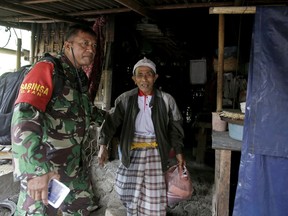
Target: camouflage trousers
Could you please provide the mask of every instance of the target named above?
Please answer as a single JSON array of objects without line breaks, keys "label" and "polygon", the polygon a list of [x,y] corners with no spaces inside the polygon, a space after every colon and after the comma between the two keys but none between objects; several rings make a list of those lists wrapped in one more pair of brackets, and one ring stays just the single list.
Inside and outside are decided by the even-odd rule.
[{"label": "camouflage trousers", "polygon": [[[69,178],[68,176],[63,176],[64,171],[60,171],[61,175],[60,181],[67,185],[71,190],[67,197],[59,208],[62,212],[63,216],[73,215],[74,216],[85,216],[90,214],[89,209],[93,209],[93,197],[92,186],[90,180],[89,174],[82,172],[83,174],[73,178]],[[19,198],[18,200],[16,214],[15,212],[14,216],[25,216],[56,216],[58,210],[49,205],[45,206],[41,201],[35,201],[28,195],[27,190],[27,180],[22,180],[21,182]]]}]

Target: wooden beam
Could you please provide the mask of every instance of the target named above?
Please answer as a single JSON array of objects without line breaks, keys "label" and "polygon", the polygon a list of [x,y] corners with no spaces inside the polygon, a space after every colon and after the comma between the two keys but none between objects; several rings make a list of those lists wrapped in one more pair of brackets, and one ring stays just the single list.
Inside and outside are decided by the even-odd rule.
[{"label": "wooden beam", "polygon": [[0,1],[0,8],[10,11],[32,15],[37,17],[48,18],[48,19],[62,21],[72,23],[82,23],[88,24],[87,21],[76,19],[75,19],[71,17],[62,16],[57,14],[52,14],[41,11],[36,10],[26,7],[20,6],[16,4],[10,3],[6,1]]},{"label": "wooden beam", "polygon": [[219,7],[230,6],[234,5],[234,2],[232,1],[230,2],[218,2],[200,3],[194,3],[176,4],[167,5],[153,6],[149,7],[150,10],[168,10],[181,9],[196,8]]},{"label": "wooden beam", "polygon": [[3,21],[3,20],[1,17],[0,25],[7,27],[18,28],[18,29],[29,30],[27,31],[31,30],[30,23],[28,24],[19,23],[18,21],[18,23],[12,22],[14,23],[7,21],[8,22]]},{"label": "wooden beam", "polygon": [[141,15],[153,20],[155,19],[151,12],[139,4],[134,1],[128,0],[114,0],[117,2],[120,4],[121,4],[129,8],[137,13],[139,13]]},{"label": "wooden beam", "polygon": [[59,0],[25,0],[20,2],[22,3],[20,4],[29,4],[27,5],[32,4],[46,3],[59,2]]},{"label": "wooden beam", "polygon": [[92,15],[96,15],[111,14],[127,12],[133,11],[132,10],[128,8],[124,8],[123,6],[123,8],[107,9],[96,10],[82,11],[69,13],[69,16],[77,16]]},{"label": "wooden beam", "polygon": [[243,7],[233,6],[229,7],[210,7],[209,10],[209,14],[255,14],[256,12],[256,6],[241,6]]}]

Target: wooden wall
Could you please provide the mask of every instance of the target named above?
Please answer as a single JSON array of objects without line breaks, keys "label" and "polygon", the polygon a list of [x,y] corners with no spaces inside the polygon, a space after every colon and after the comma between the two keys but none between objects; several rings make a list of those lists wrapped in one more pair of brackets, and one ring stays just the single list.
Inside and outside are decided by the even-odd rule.
[{"label": "wooden wall", "polygon": [[33,24],[32,31],[32,60],[31,58],[32,63],[36,62],[43,54],[43,53],[48,52],[52,54],[56,54],[60,52],[62,48],[64,40],[64,36],[66,32],[69,25],[68,23],[44,23],[42,24]]}]

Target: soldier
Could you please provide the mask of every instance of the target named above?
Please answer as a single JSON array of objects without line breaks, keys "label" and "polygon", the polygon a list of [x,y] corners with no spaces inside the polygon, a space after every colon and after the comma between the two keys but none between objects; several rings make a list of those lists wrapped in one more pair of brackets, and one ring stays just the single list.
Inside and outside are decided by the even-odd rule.
[{"label": "soldier", "polygon": [[[62,53],[57,58],[61,61],[62,77],[57,73],[55,64],[48,61],[41,61],[37,62],[23,80],[18,97],[15,103],[11,129],[14,171],[14,180],[21,180],[21,185],[17,208],[15,215],[56,215],[58,210],[48,205],[48,184],[51,179],[58,179],[72,190],[68,195],[60,207],[63,215],[87,215],[94,209],[92,188],[85,162],[85,141],[87,141],[89,126],[96,121],[101,124],[102,119],[101,112],[89,102],[88,93],[87,77],[81,68],[92,63],[95,55],[96,35],[90,27],[75,25],[70,27],[66,35]],[[54,90],[58,92],[55,97]]]}]

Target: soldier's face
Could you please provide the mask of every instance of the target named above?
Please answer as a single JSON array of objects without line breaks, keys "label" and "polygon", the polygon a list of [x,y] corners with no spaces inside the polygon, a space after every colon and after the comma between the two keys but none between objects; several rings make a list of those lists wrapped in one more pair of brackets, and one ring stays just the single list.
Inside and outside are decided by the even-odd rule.
[{"label": "soldier's face", "polygon": [[65,47],[66,51],[65,53],[73,65],[78,68],[83,66],[87,66],[93,63],[96,52],[96,38],[95,38],[91,35],[87,33],[83,32],[80,31],[78,34],[69,41],[66,41]]}]

